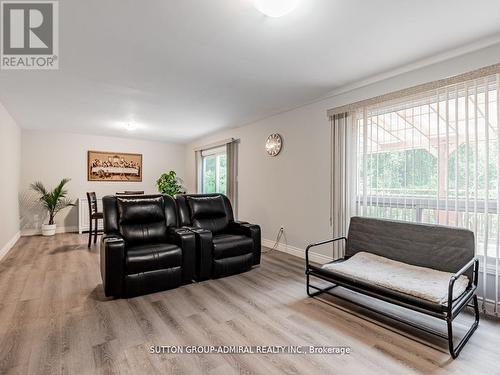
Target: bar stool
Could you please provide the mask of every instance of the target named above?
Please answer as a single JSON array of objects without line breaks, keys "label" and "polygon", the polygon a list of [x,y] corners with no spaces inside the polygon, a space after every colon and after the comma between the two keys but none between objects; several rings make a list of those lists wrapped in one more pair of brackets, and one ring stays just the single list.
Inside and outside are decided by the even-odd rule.
[{"label": "bar stool", "polygon": [[[89,209],[89,230],[88,249],[91,246],[92,232],[94,229],[94,245],[97,241],[98,227],[98,220],[103,218],[103,212],[98,212],[97,207],[97,200],[95,192],[86,192],[87,197]],[[95,227],[93,230],[93,221]]]}]

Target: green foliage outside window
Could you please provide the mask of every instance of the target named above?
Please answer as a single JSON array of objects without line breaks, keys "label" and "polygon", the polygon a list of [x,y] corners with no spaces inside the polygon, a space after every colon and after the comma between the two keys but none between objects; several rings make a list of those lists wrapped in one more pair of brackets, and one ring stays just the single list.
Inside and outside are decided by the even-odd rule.
[{"label": "green foliage outside window", "polygon": [[[439,188],[438,171],[438,158],[425,149],[392,151],[367,155],[367,188],[380,194],[385,194],[423,196],[436,196]],[[486,156],[486,148],[484,143],[479,144],[477,150],[477,158],[474,143],[467,148],[462,144],[457,151],[452,151],[448,159],[448,177],[447,186],[441,186],[441,191],[448,189],[448,197],[454,197],[458,192],[458,198],[465,198],[467,187],[467,174],[468,182],[469,198],[477,191],[478,197],[485,198],[486,177],[488,177],[489,199],[495,199],[497,191],[497,171],[496,167],[497,155],[497,144],[493,141],[489,143],[488,162]],[[363,161],[360,157],[359,165],[360,175],[363,176]],[[359,184],[363,184],[362,178]],[[468,159],[466,154],[468,150]]]},{"label": "green foliage outside window", "polygon": [[[497,170],[496,166],[497,158],[497,143],[492,141],[489,145],[488,154],[488,160],[486,160],[486,148],[484,143],[480,144],[476,158],[476,152],[474,144],[468,146],[468,162],[467,159],[467,149],[464,144],[459,147],[458,152],[454,152],[450,155],[448,169],[449,186],[450,190],[455,190],[456,175],[457,176],[458,196],[465,199],[467,184],[467,169],[469,170],[468,179],[468,184],[469,196],[475,195],[476,185],[476,175],[477,177],[477,186],[478,196],[485,199],[486,177],[488,177],[488,181],[489,199],[496,199],[497,195]],[[458,175],[456,172],[456,160],[458,154]]]},{"label": "green foliage outside window", "polygon": [[227,172],[226,159],[226,155],[221,155],[219,158],[219,174],[220,172],[219,179],[219,192],[223,194],[226,194],[226,178]]},{"label": "green foliage outside window", "polygon": [[[211,155],[204,158],[203,179],[203,193],[226,193],[227,160],[226,155]],[[217,177],[217,163],[219,163],[218,168],[219,175]]]},{"label": "green foliage outside window", "polygon": [[[367,187],[388,194],[392,193],[399,194],[405,191],[411,191],[413,194],[422,195],[434,194],[437,190],[437,158],[424,149],[417,149],[413,150],[394,151],[368,155],[367,158]],[[361,159],[361,170],[363,161]]]},{"label": "green foliage outside window", "polygon": [[204,164],[203,187],[203,193],[216,193],[216,156],[212,155],[204,158]]}]

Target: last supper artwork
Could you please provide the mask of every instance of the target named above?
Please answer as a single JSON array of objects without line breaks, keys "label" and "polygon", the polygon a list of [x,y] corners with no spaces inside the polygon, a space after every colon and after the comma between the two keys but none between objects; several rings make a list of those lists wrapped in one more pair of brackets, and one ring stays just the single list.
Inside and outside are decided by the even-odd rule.
[{"label": "last supper artwork", "polygon": [[119,181],[142,182],[142,154],[121,153],[115,152],[92,151],[88,151],[88,181]]}]

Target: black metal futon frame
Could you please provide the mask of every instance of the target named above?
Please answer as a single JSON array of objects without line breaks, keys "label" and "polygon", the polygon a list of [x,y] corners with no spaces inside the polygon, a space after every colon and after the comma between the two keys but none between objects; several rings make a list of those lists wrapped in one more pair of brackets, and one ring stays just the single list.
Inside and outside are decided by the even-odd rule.
[{"label": "black metal futon frame", "polygon": [[[376,286],[359,283],[310,263],[309,253],[311,248],[343,240],[347,250],[349,240],[345,236],[320,242],[311,244],[306,249],[306,283],[308,296],[313,297],[325,293],[349,302],[373,312],[447,340],[450,354],[452,358],[456,358],[479,325],[479,310],[477,297],[475,293],[477,288],[478,278],[479,262],[477,257],[473,257],[450,277],[447,304],[437,306],[420,299],[392,292]],[[369,306],[330,292],[334,288],[338,286],[390,303],[446,321],[447,327],[447,334],[429,328],[378,310]],[[466,306],[472,307],[474,311],[474,322],[459,342],[455,345],[453,338],[453,320],[463,311]],[[352,218],[351,223],[349,237],[351,237],[355,247],[361,244],[360,237],[352,234],[361,221],[364,226],[368,219],[368,224],[373,224],[373,220],[384,223],[385,222],[398,225],[399,223],[376,219]],[[469,283],[465,292],[457,298],[453,298],[453,289],[455,282],[461,275],[469,275]],[[333,284],[323,288],[311,284],[310,277],[316,277]],[[378,234],[374,232],[364,237],[368,241]],[[333,262],[346,260],[351,256],[347,254],[344,258]],[[352,243],[349,252],[353,255]],[[393,240],[389,238],[388,241],[394,244]],[[402,225],[416,225],[406,223]],[[380,223],[374,223],[376,227]],[[357,221],[354,225],[352,220]]]}]

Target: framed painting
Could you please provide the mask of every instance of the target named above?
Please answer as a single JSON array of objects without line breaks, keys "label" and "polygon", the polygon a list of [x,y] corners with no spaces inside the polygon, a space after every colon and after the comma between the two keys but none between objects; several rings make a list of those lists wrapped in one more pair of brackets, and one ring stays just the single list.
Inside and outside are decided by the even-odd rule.
[{"label": "framed painting", "polygon": [[93,151],[88,151],[88,181],[100,181],[123,182],[142,182],[142,154],[138,154],[115,152]]}]

